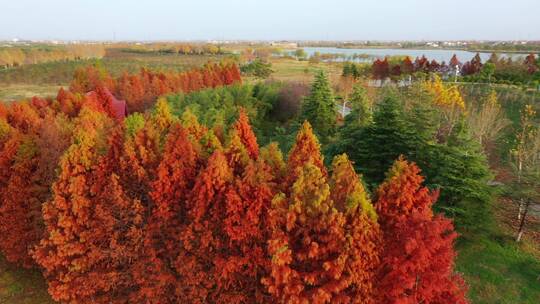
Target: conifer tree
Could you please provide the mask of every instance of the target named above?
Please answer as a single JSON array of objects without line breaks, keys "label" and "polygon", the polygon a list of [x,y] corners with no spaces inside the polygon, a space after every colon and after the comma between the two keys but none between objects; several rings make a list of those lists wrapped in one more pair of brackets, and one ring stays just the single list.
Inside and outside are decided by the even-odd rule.
[{"label": "conifer tree", "polygon": [[378,303],[467,303],[465,296],[466,289],[461,277],[453,272],[455,253],[453,247],[454,241],[457,236],[450,221],[442,216],[434,216],[431,208],[437,197],[437,193],[432,193],[426,188],[422,186],[423,179],[419,174],[419,170],[414,163],[409,163],[403,159],[398,159],[388,173],[387,178],[377,190],[377,200],[376,207],[379,217],[384,238],[384,242],[381,258],[381,266],[377,275]]},{"label": "conifer tree", "polygon": [[140,290],[131,298],[135,301],[147,301],[165,303],[173,303],[176,298],[175,291],[180,281],[174,270],[174,264],[180,250],[182,229],[187,225],[185,219],[187,215],[186,199],[190,190],[193,186],[198,162],[198,156],[195,148],[188,138],[188,133],[176,122],[168,135],[162,160],[157,169],[157,180],[152,183],[150,195],[154,204],[145,231],[144,254],[136,264],[136,278],[141,286]]},{"label": "conifer tree", "polygon": [[186,302],[205,303],[210,299],[218,297],[218,294],[213,294],[216,290],[216,281],[214,265],[220,244],[225,240],[221,230],[222,217],[226,212],[227,193],[233,178],[233,173],[227,162],[226,158],[222,151],[216,150],[208,160],[205,167],[197,176],[192,190],[187,200],[187,217],[188,223],[181,236],[181,249],[174,265],[177,272],[182,279],[178,291],[179,296],[177,301]]},{"label": "conifer tree", "polygon": [[132,287],[128,269],[130,261],[137,253],[137,246],[141,233],[136,227],[142,224],[142,207],[136,202],[130,200],[125,196],[116,176],[110,169],[118,160],[114,149],[109,149],[109,154],[100,156],[99,151],[108,144],[106,139],[101,137],[110,127],[110,119],[103,114],[83,109],[75,135],[78,139],[68,150],[62,159],[60,176],[53,186],[53,199],[44,204],[43,211],[46,229],[46,233],[35,252],[35,260],[44,268],[49,287],[49,292],[55,300],[71,303],[84,303],[90,301],[97,303],[125,303],[127,291]]},{"label": "conifer tree", "polygon": [[364,174],[369,183],[378,183],[385,177],[381,171],[389,168],[394,160],[401,154],[414,158],[422,146],[413,130],[411,130],[403,114],[403,107],[400,101],[390,94],[379,104],[377,109],[374,114],[374,118],[373,123],[363,129],[356,131],[342,143],[341,151],[346,152],[356,164],[365,164],[356,168],[357,170]]},{"label": "conifer tree", "polygon": [[259,149],[256,137],[249,123],[249,119],[243,107],[240,111],[238,119],[235,123],[233,127],[238,133],[243,144],[248,151],[249,155],[252,159],[256,159],[259,153]]},{"label": "conifer tree", "polygon": [[[43,201],[48,198],[48,188],[39,181],[38,171],[39,151],[34,139],[29,136],[20,138],[15,138],[18,142],[16,152],[12,157],[9,178],[1,189],[0,218],[0,250],[9,262],[15,263],[28,268],[35,266],[31,253],[34,246],[38,244],[43,232],[43,226],[41,212],[41,206]],[[11,143],[7,143],[6,150],[2,157],[11,154]]]},{"label": "conifer tree", "polygon": [[373,116],[370,102],[367,95],[366,90],[361,86],[357,84],[353,87],[353,92],[350,98],[350,102],[352,109],[351,113],[345,118],[348,124],[352,123],[358,127],[364,127],[368,125],[372,122]]},{"label": "conifer tree", "polygon": [[285,187],[291,187],[300,171],[306,163],[311,163],[320,169],[323,176],[327,175],[326,169],[323,162],[323,157],[320,151],[320,144],[314,134],[311,126],[309,122],[305,121],[297,134],[295,143],[289,153],[287,164],[287,175],[285,181]]},{"label": "conifer tree", "polygon": [[379,257],[381,242],[381,234],[375,210],[370,201],[366,191],[347,156],[343,154],[335,157],[332,164],[332,175],[330,180],[331,196],[336,208],[345,214],[346,220],[345,228],[347,236],[347,244],[346,251],[348,255],[345,270],[345,274],[350,277],[351,284],[344,293],[350,297],[351,303],[375,303],[376,287],[373,282],[379,266]]},{"label": "conifer tree", "polygon": [[330,195],[330,189],[325,177],[319,168],[311,163],[307,163],[302,167],[289,195],[279,194],[273,200],[269,220],[272,233],[267,247],[272,258],[270,275],[264,278],[263,282],[276,302],[291,303],[347,303],[348,298],[343,291],[349,286],[351,281],[348,276],[344,274],[346,265],[347,253],[344,249],[346,244],[345,223],[345,216],[334,208]]},{"label": "conifer tree", "polygon": [[309,121],[312,124],[315,131],[323,140],[323,141],[334,134],[336,130],[336,119],[337,117],[335,101],[330,84],[325,72],[321,71],[315,75],[315,79],[311,86],[310,94],[305,99],[302,106],[302,119]]}]

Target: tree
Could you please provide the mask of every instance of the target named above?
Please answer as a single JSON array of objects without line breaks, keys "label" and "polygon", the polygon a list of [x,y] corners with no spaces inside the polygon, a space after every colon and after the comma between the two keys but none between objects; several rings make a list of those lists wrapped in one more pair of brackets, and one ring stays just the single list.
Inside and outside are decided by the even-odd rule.
[{"label": "tree", "polygon": [[332,175],[329,183],[331,191],[331,197],[337,210],[344,213],[346,220],[345,228],[347,236],[347,250],[348,256],[344,272],[352,282],[345,294],[349,296],[352,303],[375,303],[376,286],[373,284],[379,264],[379,256],[381,244],[381,234],[375,210],[359,177],[354,171],[352,164],[345,154],[334,157],[332,165]]},{"label": "tree", "polygon": [[317,138],[315,136],[309,122],[305,121],[302,126],[301,130],[297,134],[295,143],[289,153],[287,164],[287,175],[285,179],[284,186],[285,188],[289,188],[293,184],[304,165],[308,163],[311,163],[319,168],[324,176],[328,175],[324,166],[323,157],[320,151],[320,145]]},{"label": "tree", "polygon": [[503,129],[509,125],[509,120],[505,117],[497,98],[497,93],[493,90],[489,95],[487,99],[482,102],[482,104],[468,109],[467,121],[473,137],[483,146],[486,151],[490,144],[497,139]]},{"label": "tree", "polygon": [[220,246],[226,239],[221,227],[223,219],[222,215],[226,213],[227,196],[233,179],[233,173],[227,162],[226,158],[222,151],[216,150],[208,160],[205,167],[198,174],[191,192],[187,199],[187,212],[186,216],[187,224],[181,235],[181,249],[174,264],[175,270],[182,279],[180,284],[176,301],[185,302],[205,303],[209,299],[216,299],[219,295],[219,288],[216,277],[222,269],[216,270],[215,263],[219,253]]},{"label": "tree", "polygon": [[344,249],[346,241],[344,228],[345,220],[344,216],[334,208],[330,196],[330,190],[325,177],[319,168],[310,162],[302,167],[289,195],[282,194],[275,197],[272,203],[269,222],[272,233],[268,243],[268,250],[272,258],[270,274],[262,280],[277,303],[346,303],[349,299],[343,292],[350,284],[350,280],[344,274],[347,253]]},{"label": "tree", "polygon": [[385,56],[384,60],[376,59],[373,64],[372,67],[372,74],[375,79],[385,80],[390,74],[390,70],[388,60]]},{"label": "tree", "polygon": [[[117,148],[110,148],[107,154],[102,156],[98,153],[106,143],[101,136],[110,127],[110,119],[101,114],[83,109],[75,135],[77,139],[62,158],[60,175],[52,187],[54,195],[51,201],[44,204],[43,210],[46,232],[34,254],[36,261],[44,268],[49,287],[49,292],[54,299],[72,303],[82,303],[90,301],[97,303],[122,303],[126,301],[128,292],[133,286],[129,269],[130,264],[137,255],[141,240],[141,231],[143,208],[139,201],[129,199],[125,194],[113,169],[119,157]],[[117,146],[121,147],[121,141],[111,139]],[[113,138],[119,136],[113,133]]]},{"label": "tree", "polygon": [[480,72],[481,76],[487,78],[489,83],[490,81],[491,83],[491,78],[495,72],[495,64],[490,62],[486,62],[488,63],[484,64]]},{"label": "tree", "polygon": [[236,176],[231,188],[226,195],[226,210],[221,228],[228,241],[223,242],[215,262],[215,275],[219,292],[214,303],[266,303],[271,302],[260,281],[262,277],[266,276],[269,270],[269,262],[267,258],[266,243],[269,237],[268,214],[272,199],[277,191],[272,170],[261,158],[257,160],[250,160],[241,176]]},{"label": "tree", "polygon": [[536,112],[531,105],[526,105],[521,112],[520,119],[520,127],[516,135],[516,144],[515,148],[511,150],[513,170],[517,180],[512,187],[512,195],[518,202],[518,219],[520,222],[516,238],[517,242],[521,241],[525,228],[526,219],[530,206],[540,200],[538,193],[540,186],[540,156],[540,133],[539,129],[534,122]]},{"label": "tree", "polygon": [[391,166],[392,160],[403,154],[414,158],[422,148],[422,145],[418,138],[405,119],[401,102],[396,97],[389,95],[380,102],[374,114],[373,122],[366,127],[358,129],[349,135],[345,134],[343,140],[338,149],[341,153],[346,152],[357,165],[356,169],[360,172],[364,174],[368,183],[376,183],[381,182],[384,176],[380,169],[386,169]]},{"label": "tree", "polygon": [[236,122],[233,127],[238,133],[243,145],[245,146],[249,154],[252,159],[257,159],[259,154],[259,149],[255,135],[249,123],[249,119],[243,107],[240,111],[238,120]]},{"label": "tree", "polygon": [[373,116],[371,103],[367,95],[365,88],[360,85],[354,85],[353,92],[350,98],[350,102],[352,110],[348,117],[345,119],[349,123],[353,123],[355,126],[364,127],[368,125],[372,122]]},{"label": "tree", "polygon": [[[11,164],[9,177],[1,189],[0,218],[0,232],[2,236],[0,240],[0,250],[9,262],[15,263],[28,268],[35,266],[31,253],[34,246],[38,244],[43,232],[43,226],[41,214],[41,203],[48,198],[48,186],[40,181],[38,174],[40,152],[33,137],[15,135],[12,142],[6,141],[2,157],[12,157],[7,164]],[[15,147],[16,152],[12,153]]]},{"label": "tree", "polygon": [[162,160],[157,170],[157,179],[151,184],[152,190],[150,195],[155,205],[149,218],[145,233],[144,256],[138,261],[136,271],[136,278],[141,286],[140,291],[134,295],[136,301],[154,301],[167,303],[174,302],[176,298],[176,290],[181,282],[174,270],[175,261],[181,249],[181,236],[184,228],[187,223],[185,219],[187,215],[187,205],[186,200],[190,189],[194,186],[198,160],[196,149],[188,138],[188,133],[176,122],[168,135]]},{"label": "tree", "polygon": [[307,57],[307,53],[304,51],[305,50],[300,48],[294,51],[296,52],[294,53],[297,59],[300,60],[305,59]]},{"label": "tree", "polygon": [[404,60],[402,61],[400,70],[402,74],[407,75],[412,74],[414,70],[414,66],[409,56],[406,56]]},{"label": "tree", "polygon": [[264,79],[268,78],[274,71],[272,69],[272,64],[269,62],[265,62],[263,61],[259,58],[258,58],[246,64],[245,64],[240,67],[240,71],[244,74],[249,76],[253,76],[257,78]]},{"label": "tree", "polygon": [[467,303],[465,296],[465,287],[462,278],[453,272],[453,262],[456,255],[453,249],[453,242],[457,236],[450,221],[441,216],[434,216],[431,208],[437,197],[437,193],[432,193],[426,188],[422,186],[423,178],[419,175],[420,171],[414,163],[409,163],[403,159],[398,159],[387,174],[387,179],[377,188],[377,198],[376,207],[384,237],[384,242],[377,282],[378,292],[378,303]]},{"label": "tree", "polygon": [[336,120],[337,116],[334,96],[327,77],[324,71],[319,71],[316,75],[314,81],[311,86],[310,94],[306,97],[302,106],[302,119],[309,121],[312,125],[316,133],[323,138],[323,141],[334,135],[336,128]]},{"label": "tree", "polygon": [[452,130],[460,118],[465,109],[465,102],[457,86],[453,85],[445,86],[438,75],[434,75],[433,80],[425,82],[424,87],[428,93],[432,94],[433,98],[432,102],[440,108],[443,120],[441,121],[441,125],[438,136],[440,141],[444,141],[449,134],[452,133]]}]

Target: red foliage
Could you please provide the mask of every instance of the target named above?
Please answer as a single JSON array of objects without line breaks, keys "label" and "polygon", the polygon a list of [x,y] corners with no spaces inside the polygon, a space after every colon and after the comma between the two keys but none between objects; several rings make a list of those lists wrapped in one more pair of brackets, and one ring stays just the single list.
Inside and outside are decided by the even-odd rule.
[{"label": "red foliage", "polygon": [[401,72],[404,74],[410,74],[414,72],[414,66],[409,56],[406,56],[401,65]]},{"label": "red foliage", "polygon": [[216,273],[219,273],[214,266],[219,250],[226,240],[221,232],[223,215],[226,214],[226,205],[227,197],[233,177],[231,168],[227,165],[227,160],[224,154],[218,150],[209,158],[205,168],[199,173],[192,191],[187,201],[187,225],[181,235],[181,249],[174,266],[176,270],[182,279],[178,302],[205,303],[211,298],[217,299],[220,294],[215,294],[217,285]]},{"label": "red foliage", "polygon": [[[8,260],[26,266],[32,266],[32,256],[43,271],[52,297],[66,303],[376,303],[465,303],[463,280],[452,272],[455,254],[452,248],[456,235],[450,222],[430,211],[437,195],[425,188],[418,168],[402,159],[397,161],[376,193],[378,203],[373,207],[360,178],[345,155],[334,158],[329,178],[318,143],[308,122],[304,123],[285,163],[276,143],[260,149],[244,109],[227,134],[223,127],[208,128],[200,125],[193,113],[185,112],[180,120],[172,115],[165,99],[158,100],[153,113],[137,114],[124,121],[113,119],[110,91],[125,98],[136,110],[145,110],[162,94],[226,85],[241,81],[237,65],[208,63],[204,68],[180,73],[154,73],[146,70],[114,80],[96,68],[77,72],[71,91],[60,90],[55,102],[37,98],[0,107],[0,250]],[[400,73],[412,65],[408,58],[400,66]]]},{"label": "red foliage", "polygon": [[461,62],[458,59],[456,55],[457,54],[454,54],[449,62],[449,66],[452,68],[455,68],[457,66],[461,66]]},{"label": "red foliage", "polygon": [[36,173],[38,161],[38,152],[32,138],[15,136],[5,143],[1,155],[3,170],[9,170],[9,177],[4,175],[7,179],[2,181],[0,196],[1,201],[0,208],[0,250],[9,262],[20,264],[25,267],[33,267],[34,263],[30,251],[39,241],[42,233],[41,212],[41,202],[47,194],[47,187],[43,187],[36,178]]},{"label": "red foliage", "polygon": [[433,216],[431,208],[436,199],[426,188],[421,186],[422,178],[415,164],[408,163],[403,159],[398,159],[390,170],[387,179],[379,188],[377,194],[377,207],[384,236],[384,243],[381,259],[381,266],[379,270],[377,284],[379,298],[377,303],[467,303],[465,296],[466,288],[462,278],[453,272],[453,266],[455,255],[453,248],[453,242],[457,236],[450,221],[441,216]]},{"label": "red foliage", "polygon": [[362,183],[346,155],[335,156],[332,166],[332,176],[330,181],[331,195],[336,208],[344,213],[346,220],[345,229],[348,241],[346,249],[348,255],[344,272],[350,279],[351,284],[344,293],[349,297],[352,303],[370,304],[375,302],[377,291],[374,281],[379,265],[379,256],[382,238],[374,209],[370,202]]},{"label": "red foliage", "polygon": [[147,301],[159,303],[171,303],[175,301],[175,290],[179,279],[172,270],[175,260],[179,253],[181,240],[182,230],[186,224],[185,220],[187,215],[186,205],[185,201],[189,191],[193,186],[198,160],[197,153],[191,143],[185,130],[177,124],[172,127],[168,136],[162,160],[157,170],[157,179],[152,185],[151,196],[155,205],[148,220],[144,246],[144,254],[137,263],[135,276],[140,285],[140,293],[131,296],[135,301],[142,302]]},{"label": "red foliage", "polygon": [[385,57],[382,61],[379,59],[375,60],[372,66],[372,74],[375,79],[383,79],[387,78],[390,74],[390,69],[388,61],[388,58]]},{"label": "red foliage", "polygon": [[346,262],[348,253],[345,249],[347,241],[345,230],[345,216],[333,208],[328,184],[320,169],[311,162],[302,167],[289,195],[278,195],[273,201],[273,205],[269,217],[270,226],[272,233],[268,243],[269,253],[272,257],[271,272],[263,281],[276,301],[280,303],[348,303],[350,299],[344,291],[350,286],[352,280],[345,274]]},{"label": "red foliage", "polygon": [[305,164],[310,163],[318,167],[321,171],[322,175],[326,177],[327,175],[326,169],[323,162],[323,157],[320,151],[320,145],[317,139],[313,133],[312,127],[308,121],[305,121],[302,126],[301,130],[297,134],[295,143],[289,153],[287,165],[287,175],[284,186],[286,190],[293,184]]},{"label": "red foliage", "polygon": [[238,133],[243,145],[245,146],[249,154],[252,159],[257,159],[259,152],[259,147],[257,143],[256,137],[249,123],[249,119],[244,109],[240,109],[239,117],[233,127]]}]

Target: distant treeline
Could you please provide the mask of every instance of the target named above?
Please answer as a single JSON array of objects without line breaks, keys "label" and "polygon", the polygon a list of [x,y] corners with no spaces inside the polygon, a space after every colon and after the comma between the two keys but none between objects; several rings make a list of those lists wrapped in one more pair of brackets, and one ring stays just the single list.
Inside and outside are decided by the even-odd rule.
[{"label": "distant treeline", "polygon": [[94,58],[102,58],[105,54],[105,48],[103,44],[70,44],[72,45],[54,46],[45,45],[25,46],[0,47],[0,68],[8,68],[28,64],[34,64],[46,62],[68,60],[76,60]]},{"label": "distant treeline", "polygon": [[351,62],[346,62],[343,67],[343,71],[342,75],[352,77],[356,79],[360,77],[369,77],[382,80],[389,78],[396,80],[408,75],[419,77],[423,74],[436,73],[443,76],[448,76],[459,75],[461,81],[484,82],[490,82],[512,84],[527,84],[536,86],[540,81],[540,58],[533,54],[529,54],[524,60],[515,60],[510,57],[504,58],[500,58],[497,54],[493,53],[489,59],[483,64],[479,54],[478,54],[469,61],[462,63],[455,54],[451,59],[447,65],[444,61],[440,63],[435,60],[430,61],[424,56],[415,58],[414,63],[410,57],[387,57],[375,60],[371,65],[371,69],[367,69],[365,64],[358,64]]}]

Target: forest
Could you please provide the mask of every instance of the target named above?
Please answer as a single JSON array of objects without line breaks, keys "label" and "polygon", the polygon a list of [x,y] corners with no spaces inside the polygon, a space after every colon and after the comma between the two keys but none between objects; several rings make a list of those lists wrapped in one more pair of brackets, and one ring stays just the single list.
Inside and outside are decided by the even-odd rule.
[{"label": "forest", "polygon": [[[158,44],[136,48],[117,48],[105,51],[131,65],[127,70],[113,60],[54,63],[73,72],[68,85],[61,86],[55,95],[0,103],[0,254],[10,269],[26,269],[44,278],[49,298],[59,303],[506,303],[514,298],[523,303],[536,303],[540,293],[536,278],[540,272],[537,209],[540,180],[540,151],[539,104],[530,90],[496,86],[480,87],[466,86],[485,76],[486,65],[494,64],[489,80],[496,83],[510,66],[519,66],[523,85],[538,75],[538,61],[533,54],[523,63],[500,61],[460,63],[463,83],[448,82],[440,64],[425,59],[376,60],[368,70],[355,63],[314,62],[299,58],[269,58],[261,51],[249,49],[237,56],[223,56],[200,65],[161,69],[149,63],[137,70],[124,58],[159,58],[163,61],[200,57],[205,60],[226,54],[221,48],[175,44]],[[412,74],[416,80],[409,86],[370,87],[369,80],[397,76]],[[14,75],[52,65],[46,62],[11,68],[2,75],[12,81]],[[500,227],[502,200],[513,220]],[[271,76],[288,73],[296,68],[295,80]],[[39,79],[59,76],[48,68]]]}]

